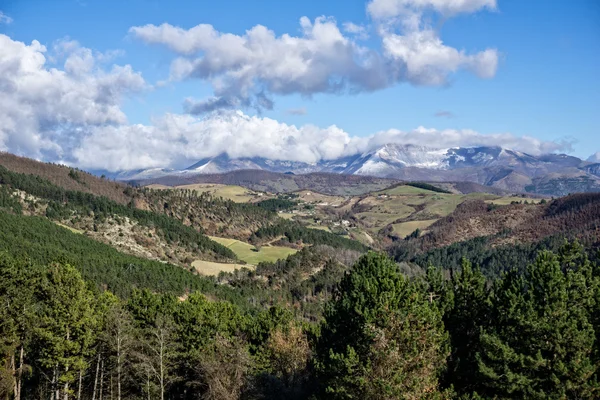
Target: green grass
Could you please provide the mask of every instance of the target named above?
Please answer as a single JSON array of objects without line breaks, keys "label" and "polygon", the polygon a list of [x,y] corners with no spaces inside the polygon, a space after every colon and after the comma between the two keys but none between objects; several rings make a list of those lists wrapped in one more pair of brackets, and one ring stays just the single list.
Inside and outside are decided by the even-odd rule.
[{"label": "green grass", "polygon": [[57,225],[69,230],[70,231],[74,233],[81,234],[83,233],[83,231],[73,228],[58,222],[54,221],[53,222]]},{"label": "green grass", "polygon": [[296,214],[292,213],[288,213],[282,212],[283,213],[278,213],[278,216],[285,219],[290,220],[292,220]]},{"label": "green grass", "polygon": [[216,237],[209,237],[213,240],[231,249],[236,254],[238,258],[248,263],[249,264],[256,265],[261,262],[274,262],[279,259],[283,259],[292,254],[296,253],[298,250],[280,246],[274,246],[266,245],[261,247],[259,251],[255,251],[255,247],[253,245],[233,239]]},{"label": "green grass", "polygon": [[197,260],[192,262],[192,266],[201,274],[206,275],[212,275],[217,276],[221,271],[228,272],[232,272],[238,269],[245,268],[254,269],[254,266],[250,265],[238,264],[232,264],[220,263],[202,260]]},{"label": "green grass", "polygon": [[391,195],[408,195],[429,194],[437,194],[437,192],[411,186],[406,185],[402,185],[389,189],[385,190],[379,193]]},{"label": "green grass", "polygon": [[519,197],[502,197],[504,198],[499,198],[491,200],[486,200],[485,202],[489,204],[493,203],[499,205],[507,205],[512,204],[510,203],[514,201],[521,202],[527,201],[529,203],[538,203],[542,200],[540,199],[525,198]]},{"label": "green grass", "polygon": [[315,229],[320,230],[331,232],[330,228],[328,226],[324,225],[308,225],[307,227],[311,229]]},{"label": "green grass", "polygon": [[256,198],[261,198],[254,192],[241,186],[231,185],[209,184],[192,184],[188,185],[177,186],[176,189],[191,189],[203,193],[207,192],[216,197],[220,197],[240,203],[250,202]]},{"label": "green grass", "polygon": [[412,233],[417,229],[424,230],[432,224],[438,220],[436,219],[430,219],[432,220],[415,221],[411,221],[398,224],[393,224],[393,231],[399,238],[404,238]]}]

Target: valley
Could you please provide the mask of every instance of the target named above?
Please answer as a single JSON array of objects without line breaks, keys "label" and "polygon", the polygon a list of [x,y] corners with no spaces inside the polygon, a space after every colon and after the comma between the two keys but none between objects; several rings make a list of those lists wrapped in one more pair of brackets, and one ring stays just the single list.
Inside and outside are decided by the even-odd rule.
[{"label": "valley", "polygon": [[[474,321],[470,315],[456,322],[454,296],[462,296],[461,287],[476,279],[482,299],[463,302],[471,307],[504,307],[484,300],[500,301],[495,291],[485,291],[516,273],[530,280],[560,265],[576,266],[578,283],[590,278],[587,269],[600,260],[600,194],[580,193],[556,198],[513,192],[469,182],[401,182],[376,178],[330,175],[311,175],[278,183],[278,175],[263,175],[229,184],[223,175],[220,183],[182,183],[175,186],[154,183],[147,186],[131,186],[74,169],[10,156],[0,160],[0,298],[20,298],[21,294],[6,294],[26,278],[37,294],[50,290],[70,290],[64,301],[89,301],[89,309],[113,325],[86,325],[97,351],[93,354],[108,365],[115,351],[108,345],[115,332],[136,332],[125,373],[134,377],[152,353],[149,343],[165,334],[171,346],[182,346],[196,339],[201,349],[222,352],[216,358],[218,366],[242,353],[253,369],[267,363],[273,372],[290,364],[278,360],[302,348],[300,373],[322,377],[322,372],[308,372],[308,364],[327,357],[334,343],[348,340],[331,330],[357,320],[361,306],[376,310],[376,320],[385,320],[391,308],[413,303],[445,325],[415,325],[406,333],[422,339],[423,326],[430,326],[437,338],[444,334],[464,337],[463,324]],[[199,356],[193,347],[171,358],[187,374],[180,355],[212,365],[210,353]],[[34,300],[45,309],[51,307],[53,295]],[[390,296],[401,296],[399,305],[377,303]],[[245,380],[263,379],[265,372],[255,375],[247,369]],[[283,382],[283,372],[274,372],[265,379]],[[439,375],[446,386],[455,383],[454,375]],[[81,377],[83,386],[92,387],[92,373]],[[310,385],[304,382],[293,386],[311,393]],[[456,362],[440,353],[440,362]],[[235,176],[254,176],[249,170]],[[579,297],[586,290],[572,289]],[[35,330],[32,337],[45,341]],[[390,321],[392,333],[399,329]],[[36,320],[45,321],[33,311]]]},{"label": "valley", "polygon": [[567,1],[451,0],[264,1],[130,0],[0,0],[0,400],[599,400],[600,391],[600,0]]}]

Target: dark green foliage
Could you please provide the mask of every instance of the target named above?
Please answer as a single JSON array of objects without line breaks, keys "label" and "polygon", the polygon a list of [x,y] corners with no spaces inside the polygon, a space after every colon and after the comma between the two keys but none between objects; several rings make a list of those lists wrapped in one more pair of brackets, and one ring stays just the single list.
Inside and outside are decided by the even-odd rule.
[{"label": "dark green foliage", "polygon": [[[405,248],[397,247],[395,257],[396,261],[411,261],[424,268],[430,265],[443,266],[444,269],[459,270],[465,258],[478,267],[487,278],[499,278],[503,272],[513,268],[523,271],[527,265],[533,262],[540,251],[544,250],[557,251],[564,243],[566,236],[559,234],[544,239],[538,242],[530,243],[521,243],[491,247],[489,243],[496,237],[479,237],[432,250],[415,256],[410,252],[401,252]],[[594,251],[594,243],[586,243],[590,251]]]},{"label": "dark green foliage", "polygon": [[449,299],[451,304],[444,315],[444,324],[450,336],[451,352],[448,361],[448,369],[444,380],[447,385],[452,385],[458,394],[471,393],[476,390],[479,381],[475,365],[477,364],[476,357],[477,353],[481,351],[480,336],[480,331],[489,321],[488,292],[485,278],[479,270],[473,268],[470,262],[464,259],[462,265],[461,271],[454,274],[449,283],[449,293],[441,297]]},{"label": "dark green foliage", "polygon": [[401,274],[397,265],[383,255],[370,252],[359,260],[350,273],[345,275],[325,313],[325,320],[317,348],[317,372],[326,398],[352,399],[411,398],[417,395],[421,398],[435,398],[438,393],[437,376],[444,368],[445,353],[447,336],[444,332],[440,312],[435,303],[429,301],[421,287]]},{"label": "dark green foliage", "polygon": [[452,192],[446,190],[427,183],[421,182],[410,182],[405,184],[406,186],[410,186],[423,189],[440,193],[451,194]]},{"label": "dark green foliage", "polygon": [[292,201],[287,199],[279,198],[273,198],[275,199],[270,199],[258,202],[256,205],[266,210],[274,212],[290,210],[297,206],[298,202],[296,201]]},{"label": "dark green foliage", "polygon": [[292,306],[297,315],[311,321],[317,321],[321,318],[324,301],[330,297],[347,268],[359,257],[360,253],[349,250],[336,249],[320,245],[307,247],[294,254],[273,263],[263,262],[259,264],[255,270],[243,270],[232,273],[222,273],[219,277],[219,281],[224,282],[236,288],[243,297],[253,304],[264,307],[269,307],[274,304]]},{"label": "dark green foliage", "polygon": [[421,230],[418,228],[410,234],[406,236],[405,240],[409,240],[420,237],[421,233]]},{"label": "dark green foliage", "polygon": [[188,291],[199,290],[203,292],[219,294],[233,300],[237,297],[225,287],[216,285],[211,279],[198,276],[180,267],[155,261],[143,259],[121,253],[109,246],[63,228],[43,218],[12,215],[0,211],[0,249],[17,258],[28,258],[40,264],[47,264],[55,260],[63,261],[75,266],[79,269],[85,279],[94,283],[99,288],[106,288],[121,296],[128,296],[134,288],[146,288],[156,291],[178,294]]},{"label": "dark green foliage", "polygon": [[13,194],[9,187],[4,186],[0,186],[0,209],[12,212],[16,214],[22,214],[22,206],[20,202]]},{"label": "dark green foliage", "polygon": [[491,305],[490,326],[484,329],[481,336],[482,351],[478,357],[479,370],[483,387],[480,393],[490,397],[503,398],[528,398],[551,399],[573,398],[586,399],[599,398],[600,386],[593,378],[598,368],[593,355],[595,335],[589,312],[594,303],[594,284],[589,264],[583,266],[572,258],[566,261],[551,253],[542,252],[533,264],[529,265],[523,275],[513,269],[495,284]]},{"label": "dark green foliage", "polygon": [[156,227],[169,243],[175,242],[183,246],[196,251],[208,251],[225,258],[236,259],[235,254],[228,248],[211,240],[201,233],[177,220],[164,215],[122,205],[104,197],[98,197],[88,193],[65,190],[52,184],[48,181],[37,176],[13,173],[0,165],[0,184],[8,185],[16,189],[22,190],[30,194],[50,201],[47,211],[47,216],[52,219],[58,219],[68,217],[76,210],[83,215],[93,214],[95,218],[101,220],[107,217],[116,215],[133,219],[142,225]]},{"label": "dark green foliage", "polygon": [[277,222],[269,226],[261,228],[255,232],[256,239],[263,240],[283,236],[291,243],[316,244],[327,245],[339,248],[344,248],[359,251],[365,251],[366,247],[359,242],[349,239],[321,230],[307,228],[295,221],[281,219]]}]

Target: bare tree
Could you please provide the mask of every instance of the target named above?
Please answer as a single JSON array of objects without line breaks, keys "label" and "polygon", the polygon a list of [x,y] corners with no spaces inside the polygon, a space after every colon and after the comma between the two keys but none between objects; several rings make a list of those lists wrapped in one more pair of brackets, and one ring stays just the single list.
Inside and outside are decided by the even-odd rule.
[{"label": "bare tree", "polygon": [[175,339],[175,328],[173,320],[168,317],[160,315],[157,318],[153,326],[147,330],[141,351],[136,354],[139,361],[139,365],[148,375],[153,377],[157,384],[160,392],[160,400],[164,400],[166,391],[176,378],[172,371],[174,358],[177,349],[177,345]]},{"label": "bare tree", "polygon": [[108,350],[112,356],[112,363],[114,366],[114,372],[116,372],[117,400],[121,400],[122,396],[122,390],[123,370],[131,352],[134,341],[134,329],[130,314],[119,305],[117,305],[108,312],[105,340]]},{"label": "bare tree", "polygon": [[197,370],[199,382],[196,382],[203,390],[202,398],[206,400],[236,400],[240,399],[243,389],[246,384],[247,376],[252,366],[252,361],[247,349],[247,344],[239,339],[235,338],[226,338],[218,335],[212,345],[205,349],[200,357]]}]

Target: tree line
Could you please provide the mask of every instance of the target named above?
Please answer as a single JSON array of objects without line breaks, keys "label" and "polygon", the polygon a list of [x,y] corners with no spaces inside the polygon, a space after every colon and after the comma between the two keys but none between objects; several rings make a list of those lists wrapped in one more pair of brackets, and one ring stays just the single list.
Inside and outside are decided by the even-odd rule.
[{"label": "tree line", "polygon": [[236,259],[235,253],[226,247],[210,239],[201,232],[189,226],[184,225],[180,220],[162,214],[135,208],[133,204],[124,205],[104,197],[78,191],[65,190],[38,176],[16,173],[10,171],[4,167],[0,165],[0,183],[22,191],[45,200],[49,202],[46,212],[46,216],[51,219],[59,219],[68,218],[75,212],[85,215],[92,215],[99,220],[116,215],[130,218],[145,226],[156,227],[159,233],[170,243],[175,242],[185,247],[198,251],[212,252],[221,258]]},{"label": "tree line", "polygon": [[187,269],[167,263],[140,258],[120,252],[110,246],[92,239],[82,234],[74,233],[42,217],[28,216],[10,214],[0,210],[0,252],[5,252],[15,258],[26,258],[38,264],[48,264],[55,261],[60,261],[76,266],[86,281],[95,286],[98,290],[107,289],[121,297],[129,297],[135,288],[145,288],[158,292],[180,295],[197,290],[240,304],[243,302],[236,293],[226,286],[216,284],[213,279],[195,274]]},{"label": "tree line", "polygon": [[288,243],[293,243],[317,245],[326,245],[334,247],[359,251],[363,252],[367,250],[366,246],[357,241],[350,239],[322,230],[308,228],[296,221],[291,221],[283,219],[279,219],[278,221],[268,226],[263,227],[257,230],[250,239],[251,242],[258,242],[283,236]]},{"label": "tree line", "polygon": [[63,263],[40,264],[0,257],[0,366],[0,394],[14,399],[41,397],[55,400],[124,398],[288,399],[560,399],[567,398],[592,399],[600,397],[600,267],[588,259],[585,249],[576,242],[567,242],[555,252],[543,251],[523,270],[511,269],[490,284],[482,273],[466,259],[449,276],[440,268],[429,267],[424,276],[406,277],[396,263],[383,254],[368,252],[344,275],[325,304],[323,319],[313,324],[297,320],[289,310],[275,307],[258,311],[246,311],[230,302],[209,300],[204,294],[192,293],[183,298],[136,289],[128,299],[120,299],[108,291],[94,292],[75,268]]}]

